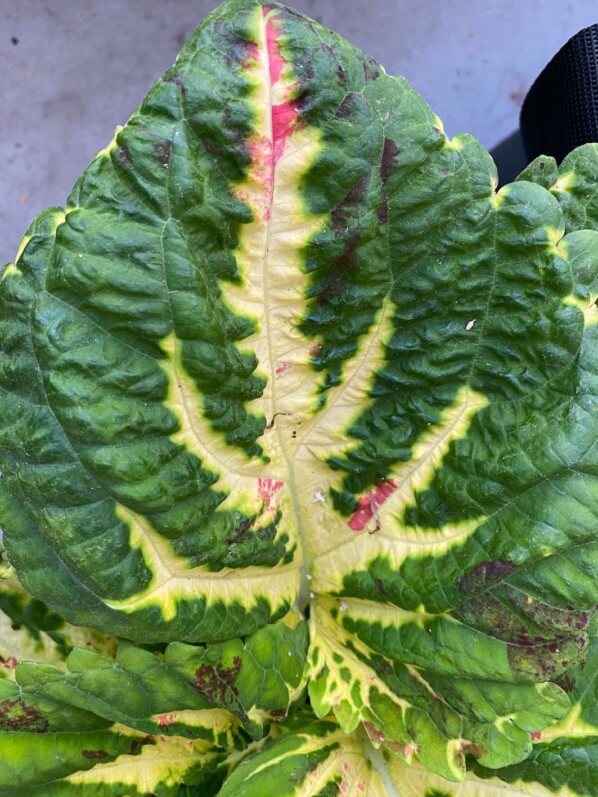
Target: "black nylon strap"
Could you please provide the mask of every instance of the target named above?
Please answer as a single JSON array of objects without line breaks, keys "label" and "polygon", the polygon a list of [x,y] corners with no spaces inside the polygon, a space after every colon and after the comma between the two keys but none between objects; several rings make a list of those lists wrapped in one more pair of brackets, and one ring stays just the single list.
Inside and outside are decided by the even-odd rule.
[{"label": "black nylon strap", "polygon": [[584,29],[570,39],[558,52],[537,78],[527,95],[521,111],[520,125],[525,148],[530,160],[541,154],[553,155],[559,162],[575,147],[585,143],[598,141],[598,23]]}]

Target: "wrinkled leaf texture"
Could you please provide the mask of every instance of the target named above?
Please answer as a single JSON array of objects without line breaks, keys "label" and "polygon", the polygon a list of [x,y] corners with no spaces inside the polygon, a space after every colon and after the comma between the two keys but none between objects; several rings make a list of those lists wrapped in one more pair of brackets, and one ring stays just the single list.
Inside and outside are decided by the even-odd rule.
[{"label": "wrinkled leaf texture", "polygon": [[[221,651],[206,663],[208,680],[228,672],[216,701],[254,736],[275,711],[283,717],[307,680],[318,743],[365,746],[379,762],[392,750],[394,768],[411,761],[450,782],[464,779],[468,755],[481,773],[536,760],[538,734],[571,714],[573,684],[586,657],[597,591],[596,376],[597,146],[582,147],[559,168],[550,158],[537,159],[516,182],[498,190],[495,165],[477,141],[466,134],[448,138],[439,119],[409,86],[332,32],[282,5],[256,0],[229,0],[202,23],[166,74],[78,180],[64,207],[47,209],[34,221],[0,283],[0,519],[10,560],[27,590],[68,621],[145,645],[170,646],[176,670],[186,645]],[[267,665],[290,658],[262,697],[240,690],[235,679],[254,651],[246,640],[262,634]],[[45,701],[53,688],[67,695],[82,657],[75,652],[70,675],[24,664],[11,686]],[[4,711],[29,714],[21,691]],[[221,761],[210,740],[199,754]],[[114,735],[112,719],[104,716],[101,733]],[[40,756],[49,736],[35,737]],[[118,730],[112,756],[122,755]],[[98,732],[87,713],[79,722]]]}]

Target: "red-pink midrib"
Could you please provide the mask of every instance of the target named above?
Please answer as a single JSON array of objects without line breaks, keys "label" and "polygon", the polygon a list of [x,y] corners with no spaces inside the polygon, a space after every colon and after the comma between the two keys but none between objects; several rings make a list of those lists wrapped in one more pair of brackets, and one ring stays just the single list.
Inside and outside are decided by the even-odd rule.
[{"label": "red-pink midrib", "polygon": [[[270,156],[271,190],[273,190],[276,168],[295,127],[299,114],[296,102],[291,99],[278,104],[271,104],[271,118],[272,140]],[[281,53],[280,40],[283,32],[278,22],[276,12],[271,6],[264,6],[262,12],[266,21],[265,26],[265,33],[268,61],[270,88],[274,87],[280,79],[287,62]]]}]

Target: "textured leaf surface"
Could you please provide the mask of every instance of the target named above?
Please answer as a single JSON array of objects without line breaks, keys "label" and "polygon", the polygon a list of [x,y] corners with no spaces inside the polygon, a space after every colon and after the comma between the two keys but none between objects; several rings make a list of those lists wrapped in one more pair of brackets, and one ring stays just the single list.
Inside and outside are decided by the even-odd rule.
[{"label": "textured leaf surface", "polygon": [[546,797],[557,794],[561,797],[594,797],[598,791],[598,640],[594,637],[585,665],[573,683],[568,686],[573,706],[570,712],[562,721],[545,732],[536,734],[532,752],[526,760],[510,767],[493,770],[483,768],[473,758],[469,759],[470,770],[462,783],[456,786],[416,765],[410,767],[398,762],[394,763],[393,778],[402,797],[477,797],[526,794],[532,797]]},{"label": "textured leaf surface", "polygon": [[262,736],[264,723],[282,721],[301,690],[305,665],[306,633],[295,624],[290,627],[282,624],[262,629],[242,642],[238,640],[203,647],[179,643],[171,643],[161,655],[121,641],[115,660],[85,649],[75,649],[66,660],[67,674],[52,666],[28,663],[19,664],[15,672],[20,691],[17,697],[36,709],[47,700],[69,709],[89,711],[111,723],[119,723],[147,734],[168,734],[203,739],[226,749],[243,743],[243,734],[238,733],[241,722],[252,736]]},{"label": "textured leaf surface", "polygon": [[[110,795],[115,797],[156,795],[167,797],[181,794],[181,788],[205,797],[217,792],[229,766],[227,758],[235,748],[246,748],[248,740],[231,713],[221,709],[206,708],[207,700],[186,695],[189,707],[199,703],[203,708],[146,716],[156,702],[175,698],[176,679],[167,668],[159,666],[152,655],[131,647],[120,653],[116,663],[94,651],[75,649],[67,659],[71,675],[67,675],[57,667],[41,663],[21,662],[14,671],[15,680],[0,680],[0,794],[9,797],[88,795]],[[114,722],[114,718],[125,719],[127,726]],[[153,659],[153,671],[146,658]],[[97,668],[95,679],[92,665]],[[80,673],[74,671],[79,663]]]},{"label": "textured leaf surface", "polygon": [[78,181],[64,209],[49,209],[34,222],[0,285],[0,518],[11,560],[27,588],[70,620],[143,642],[232,643],[309,606],[311,700],[319,716],[334,712],[346,732],[363,724],[374,746],[382,744],[452,780],[464,777],[466,752],[490,769],[519,762],[532,751],[531,737],[557,721],[569,710],[568,683],[588,650],[587,627],[596,604],[598,565],[596,542],[596,272],[598,244],[592,188],[598,157],[596,147],[581,148],[547,181],[538,162],[521,180],[496,192],[496,172],[489,155],[469,136],[446,137],[441,124],[417,94],[342,39],[284,7],[255,0],[231,0],[201,25],[169,71]]},{"label": "textured leaf surface", "polygon": [[522,173],[518,179],[529,180],[545,187],[556,197],[564,213],[567,231],[579,229],[598,229],[598,195],[597,191],[598,179],[598,142],[581,146],[565,157],[559,167],[554,158],[546,156],[537,157]]}]

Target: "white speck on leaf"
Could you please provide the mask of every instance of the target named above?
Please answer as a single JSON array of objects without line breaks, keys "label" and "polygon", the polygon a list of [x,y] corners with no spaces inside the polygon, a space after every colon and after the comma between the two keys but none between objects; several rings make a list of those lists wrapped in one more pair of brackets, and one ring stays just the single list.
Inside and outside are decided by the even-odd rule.
[{"label": "white speck on leaf", "polygon": [[468,321],[465,328],[467,330],[465,331],[470,331],[474,326],[476,322],[476,319],[471,319],[473,320]]},{"label": "white speck on leaf", "polygon": [[342,601],[340,604],[339,608],[341,612],[345,612],[348,610],[348,606],[346,602]]}]

